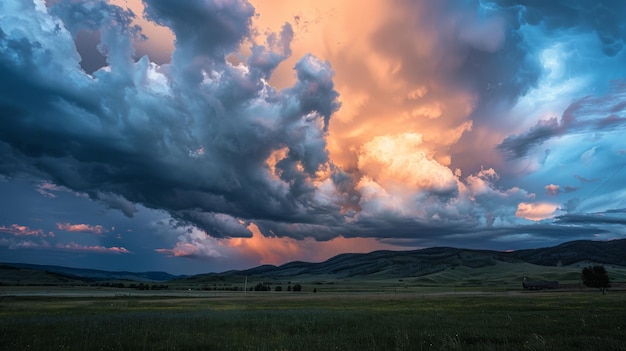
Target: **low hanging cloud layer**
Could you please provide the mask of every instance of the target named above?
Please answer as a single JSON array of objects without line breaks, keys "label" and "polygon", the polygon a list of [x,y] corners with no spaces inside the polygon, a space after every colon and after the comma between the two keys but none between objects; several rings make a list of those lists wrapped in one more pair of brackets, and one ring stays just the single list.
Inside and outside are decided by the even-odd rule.
[{"label": "low hanging cloud layer", "polygon": [[[624,66],[626,33],[618,14],[626,12],[623,1],[431,1],[403,0],[388,2],[281,2],[274,13],[263,2],[198,0],[182,1],[144,0],[137,12],[104,0],[6,1],[0,4],[0,172],[6,180],[32,178],[40,195],[52,200],[65,191],[135,219],[141,208],[164,211],[178,237],[170,247],[155,249],[159,255],[218,258],[235,246],[234,239],[243,238],[279,247],[277,243],[261,239],[284,238],[295,246],[308,240],[323,241],[364,238],[413,247],[448,244],[479,247],[481,242],[511,242],[525,237],[530,244],[580,238],[624,236],[623,228],[601,221],[602,213],[626,208],[622,190],[626,145],[621,136],[626,126],[626,70]],[[52,222],[59,232],[93,234],[105,241],[115,230],[78,219]],[[114,243],[82,245],[64,241],[57,249],[129,253],[133,251]],[[7,244],[30,230],[21,223],[0,223]],[[170,30],[172,38],[160,42],[138,23]],[[170,53],[169,60],[153,53],[160,49]],[[284,250],[286,257],[299,250]]]}]

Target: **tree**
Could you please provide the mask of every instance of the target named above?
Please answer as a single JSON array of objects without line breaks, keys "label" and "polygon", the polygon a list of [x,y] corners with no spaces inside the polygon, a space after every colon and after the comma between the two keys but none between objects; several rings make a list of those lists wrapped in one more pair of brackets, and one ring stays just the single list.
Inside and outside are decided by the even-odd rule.
[{"label": "tree", "polygon": [[295,284],[292,289],[292,291],[297,292],[301,291],[301,285],[299,284]]},{"label": "tree", "polygon": [[610,287],[610,281],[606,269],[601,265],[596,265],[583,268],[581,276],[582,276],[582,281],[585,286],[597,288],[601,289],[602,293],[605,294],[606,288]]},{"label": "tree", "polygon": [[269,291],[271,290],[270,286],[264,283],[259,283],[254,287],[254,291]]}]

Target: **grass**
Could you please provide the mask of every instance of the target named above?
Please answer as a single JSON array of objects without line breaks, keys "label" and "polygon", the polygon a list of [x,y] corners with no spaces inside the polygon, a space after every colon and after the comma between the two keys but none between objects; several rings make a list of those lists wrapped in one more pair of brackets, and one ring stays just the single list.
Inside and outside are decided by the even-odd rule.
[{"label": "grass", "polygon": [[610,292],[604,296],[596,292],[558,293],[539,292],[530,294],[488,294],[477,296],[451,296],[408,294],[279,294],[274,293],[226,294],[215,298],[134,297],[61,298],[57,297],[2,297],[0,301],[0,344],[3,350],[597,350],[626,350],[626,295],[622,292]]},{"label": "grass", "polygon": [[[447,289],[451,291],[468,289],[473,290],[479,289],[495,291],[512,290],[519,290],[523,280],[538,281],[542,280],[557,281],[563,284],[573,284],[580,283],[583,264],[578,264],[560,267],[554,266],[541,266],[525,263],[514,263],[498,262],[494,265],[476,268],[462,266],[450,267],[430,274],[419,276],[397,277],[381,273],[373,276],[338,277],[332,274],[324,275],[301,276],[285,278],[270,278],[248,277],[248,288],[260,282],[271,282],[273,287],[277,284],[282,284],[282,288],[286,289],[288,281],[297,281],[325,292],[378,292],[393,293],[401,290],[412,291],[420,291],[426,288],[433,288],[437,290]],[[245,276],[230,276],[228,277],[197,277],[169,283],[170,287],[176,287],[196,289],[200,286],[209,287],[234,287],[243,288]],[[626,267],[606,265],[606,267],[612,282],[626,282]]]}]

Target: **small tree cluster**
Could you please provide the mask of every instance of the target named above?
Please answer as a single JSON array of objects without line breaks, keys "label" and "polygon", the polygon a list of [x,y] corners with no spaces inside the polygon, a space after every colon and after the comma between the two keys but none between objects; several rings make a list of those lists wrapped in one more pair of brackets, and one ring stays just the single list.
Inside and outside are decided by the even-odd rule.
[{"label": "small tree cluster", "polygon": [[[254,286],[248,287],[247,291],[274,291],[279,292],[283,291],[283,288],[280,282],[273,287],[273,289],[270,283],[264,282],[260,282],[262,283],[258,283]],[[286,290],[286,291],[291,292],[291,291],[295,292],[299,292],[303,290],[301,284],[294,284],[293,286],[291,285],[287,285]]]},{"label": "small tree cluster", "polygon": [[271,286],[268,284],[263,283],[259,283],[254,287],[254,291],[271,291]]},{"label": "small tree cluster", "polygon": [[581,276],[583,284],[589,287],[600,288],[604,295],[606,288],[610,287],[610,282],[607,271],[604,266],[598,265],[583,268]]}]

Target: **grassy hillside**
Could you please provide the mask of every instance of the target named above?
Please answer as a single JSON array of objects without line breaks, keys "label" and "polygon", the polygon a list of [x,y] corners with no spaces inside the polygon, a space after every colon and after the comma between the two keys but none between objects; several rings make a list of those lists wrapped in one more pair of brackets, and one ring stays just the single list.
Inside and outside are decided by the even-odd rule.
[{"label": "grassy hillside", "polygon": [[90,279],[63,274],[39,269],[23,268],[10,265],[0,265],[0,285],[62,285],[83,284]]},{"label": "grassy hillside", "polygon": [[510,253],[512,257],[527,262],[546,266],[565,265],[569,265],[584,261],[590,261],[595,263],[613,265],[626,266],[626,238],[621,240],[601,241],[573,241],[564,243],[554,247],[529,250],[519,250]]},{"label": "grassy hillside", "polygon": [[[144,282],[161,282],[170,280],[180,277],[163,272],[140,272],[118,271],[110,271],[91,269],[76,268],[50,265],[41,265],[21,263],[0,263],[0,266],[10,269],[20,269],[36,271],[45,271],[49,273],[91,281],[105,281],[122,280]],[[0,275],[0,280],[2,279],[2,275]]]},{"label": "grassy hillside", "polygon": [[[374,275],[352,276],[348,277],[330,273],[324,274],[301,274],[292,276],[218,275],[205,275],[176,280],[169,283],[174,288],[214,290],[243,290],[246,281],[249,289],[260,283],[266,284],[274,291],[278,285],[284,291],[295,284],[302,284],[304,292],[316,291],[320,293],[343,292],[385,292],[402,293],[434,291],[443,292],[454,292],[479,290],[488,291],[521,290],[524,278],[530,281],[557,281],[561,284],[579,285],[583,265],[561,266],[546,267],[522,262],[516,263],[499,262],[483,267],[450,266],[432,273],[418,276],[399,277],[395,274],[378,273]],[[626,268],[618,266],[606,266],[612,282],[626,282]]]},{"label": "grassy hillside", "polygon": [[216,284],[238,284],[248,277],[249,281],[274,283],[296,280],[332,282],[365,280],[371,282],[385,282],[402,280],[403,285],[409,284],[423,286],[520,286],[524,278],[531,280],[554,280],[564,283],[572,284],[580,281],[580,271],[585,266],[593,264],[605,264],[613,281],[626,281],[626,276],[622,267],[626,267],[626,240],[615,240],[606,242],[578,241],[563,244],[556,247],[506,252],[439,247],[408,251],[378,251],[362,254],[342,254],[320,263],[292,262],[279,266],[266,265],[246,270],[201,275],[180,279],[179,283]]},{"label": "grassy hillside", "polygon": [[131,272],[112,272],[61,267],[18,264],[5,264],[0,267],[0,283],[7,285],[57,285],[78,284],[90,281],[109,281],[129,285],[133,282],[160,281],[167,280],[170,286],[182,289],[225,290],[242,290],[263,282],[274,289],[279,285],[285,289],[297,283],[305,283],[323,290],[344,291],[359,288],[368,291],[433,287],[451,288],[480,287],[518,289],[525,277],[530,281],[542,280],[557,281],[563,284],[576,284],[580,282],[580,273],[583,267],[594,264],[605,264],[612,282],[626,282],[626,240],[614,240],[605,242],[585,241],[576,241],[549,248],[506,252],[439,247],[408,251],[378,251],[362,254],[342,254],[320,263],[292,262],[279,266],[265,265],[246,270],[204,274],[179,278],[160,272],[135,273]]}]

